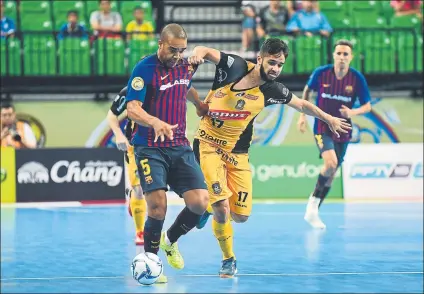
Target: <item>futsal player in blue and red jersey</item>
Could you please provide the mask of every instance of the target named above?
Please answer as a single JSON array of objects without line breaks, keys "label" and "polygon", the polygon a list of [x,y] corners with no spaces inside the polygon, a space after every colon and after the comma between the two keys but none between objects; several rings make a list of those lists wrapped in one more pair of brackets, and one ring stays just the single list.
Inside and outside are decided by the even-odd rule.
[{"label": "futsal player in blue and red jersey", "polygon": [[[364,114],[371,111],[370,94],[367,83],[364,76],[358,71],[349,67],[353,57],[353,46],[351,42],[347,40],[338,40],[335,45],[333,54],[334,64],[322,66],[316,69],[311,75],[303,92],[303,99],[309,100],[312,91],[317,92],[317,96],[316,103],[319,108],[333,116],[347,119],[350,124],[353,116]],[[326,124],[319,120],[315,119],[314,128],[314,138],[319,149],[321,158],[324,160],[324,165],[320,173],[314,190],[309,199],[304,219],[313,227],[325,229],[325,225],[321,220],[318,213],[319,207],[329,192],[332,182],[338,168],[342,164],[348,144],[351,138],[351,130],[347,133],[340,133],[340,137],[333,135]],[[304,114],[301,114],[298,122],[298,126],[301,132],[305,132],[306,128],[306,119]],[[357,110],[352,108],[358,98],[361,105]]]},{"label": "futsal player in blue and red jersey", "polygon": [[[182,56],[187,46],[187,35],[184,29],[178,24],[169,24],[162,30],[159,42],[159,48],[156,54],[148,56],[140,61],[135,67],[127,87],[127,113],[129,118],[138,124],[137,131],[132,140],[141,183],[148,209],[148,214],[144,230],[144,246],[145,252],[158,253],[159,248],[163,250],[170,266],[181,270],[184,266],[184,262],[176,244],[179,237],[189,232],[198,222],[208,205],[209,197],[204,178],[186,136],[186,100],[193,102],[200,114],[208,107],[199,100],[198,94],[190,84],[197,67],[188,63]],[[184,198],[186,206],[166,232],[162,232],[167,206],[166,192],[168,185],[179,195]],[[167,278],[159,278],[163,282]]]}]

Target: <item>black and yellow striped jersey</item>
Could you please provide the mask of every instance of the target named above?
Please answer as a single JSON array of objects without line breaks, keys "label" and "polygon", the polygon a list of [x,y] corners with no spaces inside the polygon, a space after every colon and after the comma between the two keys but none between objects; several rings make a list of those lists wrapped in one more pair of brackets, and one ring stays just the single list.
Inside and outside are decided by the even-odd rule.
[{"label": "black and yellow striped jersey", "polygon": [[274,81],[266,83],[262,85],[242,90],[233,89],[240,80],[254,69],[255,65],[236,55],[226,54],[221,51],[221,59],[216,68],[214,83],[205,100],[209,105],[209,112],[202,118],[195,136],[196,139],[210,143],[219,147],[225,151],[235,153],[247,153],[251,143],[253,135],[253,124],[256,117],[266,106],[277,104],[284,104],[289,103],[292,97],[292,93],[281,83]]}]

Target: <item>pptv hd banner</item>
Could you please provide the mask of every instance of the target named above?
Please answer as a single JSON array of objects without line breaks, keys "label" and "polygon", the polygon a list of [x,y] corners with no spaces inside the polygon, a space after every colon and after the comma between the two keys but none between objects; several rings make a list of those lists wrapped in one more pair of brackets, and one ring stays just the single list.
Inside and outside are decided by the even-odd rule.
[{"label": "pptv hd banner", "polygon": [[78,201],[119,200],[124,200],[125,180],[123,153],[113,148],[66,148],[62,149],[52,149],[16,150],[16,202]]},{"label": "pptv hd banner", "polygon": [[423,143],[401,143],[399,144],[355,144],[349,146],[345,160],[343,164],[343,183],[344,197],[349,200],[356,199],[410,200],[423,200]]}]

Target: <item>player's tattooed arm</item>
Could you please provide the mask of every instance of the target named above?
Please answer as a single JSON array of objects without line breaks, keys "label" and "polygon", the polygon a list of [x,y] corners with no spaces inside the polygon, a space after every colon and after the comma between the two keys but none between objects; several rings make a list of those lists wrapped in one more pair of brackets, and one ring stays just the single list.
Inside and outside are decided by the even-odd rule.
[{"label": "player's tattooed arm", "polygon": [[213,48],[211,48],[203,46],[196,46],[193,51],[191,55],[188,59],[189,63],[194,64],[201,64],[207,61],[214,63],[216,65],[218,65],[221,59],[221,53],[220,51]]},{"label": "player's tattooed arm", "polygon": [[196,108],[197,115],[200,117],[201,117],[207,114],[209,108],[208,104],[200,100],[197,90],[192,86],[189,90],[187,94],[187,100],[194,104]]},{"label": "player's tattooed arm", "polygon": [[323,121],[328,124],[332,132],[339,137],[339,132],[343,133],[347,133],[351,128],[351,124],[347,123],[345,119],[334,117],[323,111],[315,105],[303,99],[299,99],[296,95],[292,95],[292,99],[290,101],[287,105],[292,107],[302,113],[313,116]]},{"label": "player's tattooed arm", "polygon": [[127,139],[120,128],[118,116],[113,113],[112,110],[108,110],[107,118],[108,124],[112,131],[114,135],[115,135],[117,148],[122,151],[127,151],[129,147],[129,143]]},{"label": "player's tattooed arm", "polygon": [[156,142],[159,137],[163,143],[166,137],[173,141],[173,135],[174,129],[178,128],[178,124],[172,125],[166,123],[158,118],[147,113],[142,107],[143,103],[141,101],[133,100],[128,102],[127,107],[127,113],[129,118],[139,124],[144,126],[153,128],[155,132],[155,138],[154,142]]}]

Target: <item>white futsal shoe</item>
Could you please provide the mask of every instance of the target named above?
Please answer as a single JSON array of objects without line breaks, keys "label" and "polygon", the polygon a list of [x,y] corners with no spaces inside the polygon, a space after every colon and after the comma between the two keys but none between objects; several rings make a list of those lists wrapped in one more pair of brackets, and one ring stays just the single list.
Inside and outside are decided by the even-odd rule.
[{"label": "white futsal shoe", "polygon": [[315,197],[311,195],[309,198],[309,200],[306,208],[306,212],[304,217],[305,221],[309,223],[313,228],[321,229],[325,229],[327,227],[326,226],[322,221],[319,216],[318,209],[320,201],[320,199]]}]

